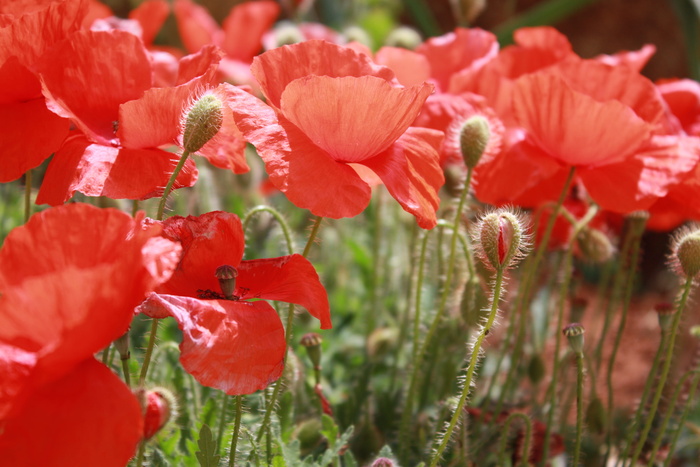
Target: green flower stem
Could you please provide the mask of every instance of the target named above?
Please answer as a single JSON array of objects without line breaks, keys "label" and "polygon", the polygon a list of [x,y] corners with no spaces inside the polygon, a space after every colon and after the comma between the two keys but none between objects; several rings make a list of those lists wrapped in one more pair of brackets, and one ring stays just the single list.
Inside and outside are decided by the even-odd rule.
[{"label": "green flower stem", "polygon": [[108,364],[109,360],[110,353],[112,349],[112,344],[110,343],[104,350],[103,348],[101,359],[102,363],[106,365]]},{"label": "green flower stem", "polygon": [[[669,447],[669,452],[674,454],[678,439],[683,428],[690,411],[690,404],[689,402],[693,400],[700,381],[700,370],[696,369],[691,371],[695,376],[691,382],[691,389],[688,398],[688,402],[685,406],[678,422],[677,427],[674,431]],[[664,462],[664,467],[669,466],[674,456],[668,455]],[[654,461],[653,456],[651,461]]]},{"label": "green flower stem", "polygon": [[556,219],[561,210],[574,178],[575,172],[575,167],[571,167],[569,173],[556,204],[548,220],[543,236],[531,261],[526,261],[521,283],[518,290],[514,315],[519,317],[520,323],[514,344],[510,353],[512,360],[499,399],[499,408],[507,395],[515,385],[519,360],[523,353],[522,349],[525,341],[527,319],[521,315],[527,312],[527,305],[531,302],[532,289],[537,278],[539,269],[553,231]]},{"label": "green flower stem", "polygon": [[131,212],[132,217],[135,217],[139,209],[140,202],[138,201],[140,200],[133,200],[132,203],[132,214]]},{"label": "green flower stem", "polygon": [[[629,231],[625,243],[628,243],[625,249],[629,254],[620,257],[623,263],[617,273],[619,277],[626,277],[623,290],[623,297],[621,317],[611,355],[608,362],[606,378],[607,390],[607,399],[608,425],[606,431],[606,445],[607,445],[605,458],[607,459],[612,445],[612,428],[614,404],[612,379],[614,366],[622,336],[626,323],[630,303],[631,299],[637,265],[639,260],[641,237],[645,227],[645,222],[634,222],[629,225]],[[618,286],[615,285],[613,291],[614,294]],[[629,256],[629,261],[626,265],[624,263]],[[614,295],[611,300],[616,301]],[[618,281],[618,277],[614,280]]]},{"label": "green flower stem", "polygon": [[[175,181],[185,164],[190,154],[188,151],[184,151],[170,178],[166,185],[164,192],[160,200],[157,213],[156,220],[162,221],[166,202],[169,195],[172,190]],[[156,340],[159,320],[160,319],[152,318],[150,334],[144,357],[139,379],[139,386],[143,387],[145,382]]]},{"label": "green flower stem", "polygon": [[25,174],[25,179],[24,202],[24,219],[25,223],[28,221],[31,215],[31,203],[32,181],[32,171],[28,170]]},{"label": "green flower stem", "polygon": [[131,387],[130,374],[128,359],[129,358],[123,358],[121,359],[123,374],[124,380],[126,384],[129,389]]},{"label": "green flower stem", "polygon": [[278,211],[270,206],[260,205],[251,209],[246,213],[242,222],[242,227],[245,233],[254,216],[264,212],[272,215],[281,227],[287,247],[288,253],[289,255],[293,254],[294,250],[291,231],[287,222],[283,215]]},{"label": "green flower stem", "polygon": [[[282,376],[276,382],[271,396],[266,405],[263,421],[256,436],[256,441],[260,441],[266,433],[271,419],[271,414],[276,404],[282,385]],[[293,333],[293,325],[295,305],[289,304],[287,319],[287,324],[285,328],[286,336],[286,342],[285,351],[283,359],[283,368],[286,367],[288,356],[288,350],[291,344]],[[314,220],[313,226],[301,256],[307,257],[311,247],[315,240],[323,220],[322,216],[316,216]]]},{"label": "green flower stem", "polygon": [[625,449],[622,458],[624,459],[628,457],[633,441],[637,429],[640,425],[646,404],[656,376],[658,373],[658,367],[667,344],[668,338],[668,333],[662,330],[661,339],[654,358],[650,372],[645,384],[641,398],[639,402],[633,419],[625,441]]},{"label": "green flower stem", "polygon": [[234,467],[236,454],[237,443],[239,436],[241,424],[242,406],[242,396],[238,395],[235,396],[236,410],[231,445],[230,453],[229,458],[229,467]]},{"label": "green flower stem", "polygon": [[[602,350],[609,327],[612,320],[614,299],[610,298],[605,309],[603,326],[597,344],[593,353],[594,368],[595,372],[599,371],[602,360]],[[602,304],[609,288],[611,291],[611,298],[619,293],[614,291],[621,286],[615,285],[620,281],[615,281],[611,282],[615,268],[614,261],[608,261],[604,267],[599,285],[596,302],[598,304]],[[622,248],[623,253],[628,250],[626,244]]]},{"label": "green flower stem", "polygon": [[576,413],[576,430],[573,460],[573,466],[579,466],[582,437],[584,413],[583,415],[583,397],[584,375],[584,354],[580,351],[576,356],[577,383],[576,392],[576,402],[577,406]]},{"label": "green flower stem", "polygon": [[517,418],[523,422],[525,429],[524,441],[522,445],[522,453],[520,465],[527,467],[528,463],[530,447],[531,442],[532,426],[530,418],[526,414],[519,412],[514,412],[509,415],[504,424],[501,439],[499,445],[499,465],[508,465],[506,458],[506,451],[508,436],[512,422]]},{"label": "green flower stem", "polygon": [[375,198],[374,207],[374,229],[372,243],[372,249],[371,256],[373,260],[370,284],[370,309],[374,311],[366,316],[366,330],[365,335],[367,339],[376,326],[376,315],[381,312],[382,307],[378,306],[379,298],[380,264],[381,266],[381,252],[380,248],[382,243],[383,225],[382,209],[383,201],[382,190],[379,190]]},{"label": "green flower stem", "polygon": [[641,453],[650,430],[658,408],[659,403],[663,393],[670,370],[677,332],[681,317],[685,308],[693,283],[693,277],[688,277],[686,280],[681,298],[680,298],[669,335],[665,358],[662,367],[658,385],[652,399],[651,406],[641,433],[634,451],[630,465],[634,466]]},{"label": "green flower stem", "polygon": [[[580,231],[590,222],[597,212],[597,206],[592,206],[585,215],[575,226],[564,256],[562,268],[563,268],[562,281],[559,291],[557,321],[555,329],[560,330],[563,328],[564,313],[568,299],[571,279],[573,259],[573,245]],[[553,354],[553,361],[552,378],[545,399],[549,404],[542,450],[541,462],[546,465],[549,455],[551,436],[554,414],[556,410],[557,386],[560,362],[559,353],[560,353],[562,332],[558,331],[555,335],[555,348]]]},{"label": "green flower stem", "polygon": [[184,150],[182,155],[171,176],[169,180],[166,185],[164,192],[160,200],[157,213],[156,220],[163,220],[163,218],[166,201],[172,190],[177,177],[183,168],[190,154],[188,151]]},{"label": "green flower stem", "polygon": [[[657,454],[663,440],[667,427],[674,412],[679,398],[685,387],[690,376],[695,376],[691,382],[691,393],[689,394],[688,401],[692,401],[700,373],[697,369],[687,371],[682,375],[677,384],[672,397],[666,409],[666,413],[662,422],[658,429],[658,433],[652,448],[649,458],[649,464],[654,465]],[[680,431],[684,423],[680,423],[676,431]],[[684,413],[687,410],[688,404],[684,408]]]},{"label": "green flower stem", "polygon": [[413,366],[408,390],[404,404],[399,433],[403,453],[405,454],[410,444],[409,439],[409,431],[412,415],[413,401],[418,385],[419,377],[425,356],[444,314],[451,284],[456,260],[456,250],[459,227],[461,223],[462,213],[469,191],[473,170],[469,169],[455,214],[449,254],[447,272],[440,301],[436,312],[430,327],[421,346],[416,345],[420,320],[420,304],[422,288],[423,270],[427,239],[427,233],[423,240],[421,255],[421,263],[419,269],[419,276],[417,284],[416,312],[414,318],[414,341]]},{"label": "green flower stem", "polygon": [[492,298],[490,311],[486,322],[481,329],[473,345],[470,359],[462,389],[459,401],[452,417],[444,433],[438,436],[442,439],[433,455],[429,465],[433,467],[437,466],[452,436],[452,434],[462,414],[469,394],[472,386],[472,382],[477,365],[480,356],[482,343],[489,332],[496,318],[502,290],[503,279],[505,268],[502,267],[496,271],[496,277],[493,286]]}]

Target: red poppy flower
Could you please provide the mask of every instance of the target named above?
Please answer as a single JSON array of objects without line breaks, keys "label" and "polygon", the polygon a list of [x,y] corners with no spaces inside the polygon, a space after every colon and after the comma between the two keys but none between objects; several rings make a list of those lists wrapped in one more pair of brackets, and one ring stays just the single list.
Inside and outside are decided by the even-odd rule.
[{"label": "red poppy flower", "polygon": [[[215,69],[219,56],[212,46],[196,56],[183,58],[176,87],[152,88],[153,71],[148,53],[137,36],[121,31],[79,31],[50,50],[42,60],[41,75],[45,94],[53,111],[72,120],[80,132],[73,134],[57,152],[49,166],[36,203],[61,204],[78,191],[90,196],[107,196],[113,198],[144,199],[160,195],[180,157],[159,148],[175,144],[180,134],[183,108],[204,89],[212,87],[215,82]],[[243,145],[242,141],[228,149],[229,160],[241,161],[225,165],[237,172],[247,171],[242,152]],[[193,162],[189,160],[175,183],[175,188],[194,185],[197,173]]]},{"label": "red poppy flower", "polygon": [[246,139],[254,145],[265,162],[270,181],[296,205],[321,216],[336,218],[356,216],[369,204],[372,189],[352,167],[356,164],[364,166],[376,173],[404,209],[416,217],[421,228],[431,228],[436,225],[437,191],[444,181],[437,152],[442,139],[442,133],[423,128],[409,128],[431,91],[432,86],[424,84],[407,88],[392,84],[393,72],[387,68],[373,64],[367,56],[336,45],[320,41],[308,41],[269,51],[255,58],[251,69],[267,99],[267,105],[258,99],[243,92],[237,92],[233,108],[236,123]]},{"label": "red poppy flower", "polygon": [[143,433],[143,421],[141,408],[136,398],[122,381],[103,365],[94,360],[93,355],[126,332],[133,316],[133,310],[149,291],[169,277],[179,259],[180,245],[157,236],[160,229],[155,227],[145,230],[130,216],[113,209],[99,209],[85,204],[71,204],[43,211],[9,234],[0,252],[0,377],[3,387],[0,393],[0,458],[8,465],[19,466],[126,465]]},{"label": "red poppy flower", "polygon": [[[164,237],[181,242],[185,253],[171,279],[160,287],[139,307],[139,311],[155,318],[174,317],[183,333],[180,360],[184,368],[203,385],[220,389],[229,394],[248,394],[266,387],[281,375],[285,348],[284,328],[275,310],[265,300],[278,300],[302,305],[321,322],[321,328],[326,329],[331,327],[328,299],[313,266],[301,254],[275,258],[241,261],[244,250],[244,236],[239,218],[233,214],[222,212],[211,212],[198,217],[172,217],[162,222]],[[230,294],[222,289],[215,272],[224,265],[235,282],[235,288]]]},{"label": "red poppy flower", "polygon": [[27,171],[38,166],[59,147],[69,132],[69,121],[48,110],[36,73],[42,54],[55,43],[78,29],[86,12],[85,4],[75,1],[62,1],[40,6],[29,11],[26,2],[6,2],[4,11],[6,24],[0,30],[0,124],[4,130],[0,134],[0,182],[8,182],[18,178]]},{"label": "red poppy flower", "polygon": [[220,70],[226,78],[236,84],[253,84],[249,68],[254,56],[258,54],[262,47],[262,38],[275,21],[279,14],[279,7],[276,2],[268,0],[244,2],[233,7],[223,23],[222,29],[209,14],[206,9],[188,0],[176,0],[174,10],[183,44],[190,53],[196,52],[206,45],[214,44],[223,50],[225,55],[220,64]]}]

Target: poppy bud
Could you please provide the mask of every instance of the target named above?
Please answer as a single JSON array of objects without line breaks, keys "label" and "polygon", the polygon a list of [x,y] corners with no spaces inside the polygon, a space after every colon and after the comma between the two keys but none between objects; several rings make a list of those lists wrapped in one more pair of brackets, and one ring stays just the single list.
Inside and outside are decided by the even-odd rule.
[{"label": "poppy bud", "polygon": [[196,101],[187,112],[185,118],[183,140],[183,146],[186,151],[193,153],[198,151],[210,140],[217,134],[220,129],[223,122],[223,103],[215,94],[205,94]]},{"label": "poppy bud", "polygon": [[273,31],[274,43],[265,45],[269,49],[299,43],[305,40],[304,36],[300,29],[293,23],[289,21],[281,21],[276,26]]},{"label": "poppy bud", "polygon": [[145,397],[144,428],[144,439],[147,440],[151,438],[166,425],[172,414],[176,406],[174,397],[171,392],[163,388],[155,388],[157,389],[147,391]]},{"label": "poppy bud", "polygon": [[525,254],[529,246],[524,227],[524,222],[519,214],[512,212],[505,207],[484,215],[477,224],[475,243],[479,254],[486,265],[496,270],[504,270],[515,265]]},{"label": "poppy bud", "polygon": [[234,293],[236,286],[236,278],[238,274],[235,267],[228,265],[223,265],[216,268],[215,275],[219,282],[223,294],[226,299],[231,300],[235,297]]},{"label": "poppy bud", "polygon": [[529,379],[535,384],[537,384],[541,382],[545,375],[546,371],[544,362],[542,358],[538,353],[532,356],[528,365],[527,371]]},{"label": "poppy bud", "polygon": [[420,35],[415,29],[405,26],[400,26],[392,31],[386,38],[385,43],[386,46],[404,48],[409,50],[413,50],[419,46],[422,42],[422,39]]},{"label": "poppy bud", "polygon": [[577,244],[581,258],[596,264],[601,264],[606,262],[613,256],[615,249],[607,235],[600,230],[592,228],[583,228],[576,238]]},{"label": "poppy bud", "polygon": [[695,277],[700,271],[700,232],[697,228],[693,230],[689,229],[682,229],[674,238],[672,250],[671,262],[676,270],[687,277]]},{"label": "poppy bud", "polygon": [[600,398],[595,396],[591,400],[586,410],[585,419],[587,427],[593,432],[598,434],[602,434],[605,432],[607,421],[607,415],[606,410]]},{"label": "poppy bud", "polygon": [[666,332],[670,331],[672,325],[673,317],[676,311],[674,305],[665,301],[660,303],[656,304],[654,308],[657,313],[658,318],[660,327],[662,332]]},{"label": "poppy bud", "polygon": [[314,366],[314,370],[320,368],[321,358],[321,347],[322,339],[320,335],[316,333],[307,333],[301,338],[300,344],[305,347],[310,360]]},{"label": "poppy bud", "polygon": [[579,354],[583,354],[584,339],[583,335],[585,331],[583,326],[578,323],[572,323],[567,326],[562,330],[563,334],[567,337],[570,346],[575,353]]},{"label": "poppy bud", "polygon": [[460,150],[466,167],[472,169],[476,167],[485,151],[491,137],[491,133],[488,120],[482,116],[476,115],[468,119],[463,123],[459,132]]},{"label": "poppy bud", "polygon": [[129,343],[129,330],[117,339],[114,342],[115,347],[120,355],[121,360],[127,360],[130,358]]}]

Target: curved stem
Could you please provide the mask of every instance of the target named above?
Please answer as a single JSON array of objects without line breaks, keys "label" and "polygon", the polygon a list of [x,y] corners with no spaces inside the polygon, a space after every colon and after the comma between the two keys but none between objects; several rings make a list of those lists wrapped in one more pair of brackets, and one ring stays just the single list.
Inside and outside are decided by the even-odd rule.
[{"label": "curved stem", "polygon": [[160,320],[156,318],[151,318],[151,328],[148,342],[143,362],[140,373],[139,380],[139,386],[142,387],[144,386],[151,358],[155,344],[159,321]]},{"label": "curved stem", "polygon": [[[271,414],[280,392],[282,385],[282,376],[276,382],[271,396],[267,402],[263,421],[256,436],[256,441],[260,441],[267,431],[271,418]],[[290,303],[287,318],[287,324],[285,328],[286,338],[286,342],[285,351],[283,359],[283,368],[286,367],[288,356],[288,350],[291,344],[293,333],[293,324],[295,305]],[[314,220],[314,224],[307,240],[302,256],[307,257],[311,247],[317,235],[323,219],[321,216],[316,216]]]},{"label": "curved stem", "polygon": [[254,216],[264,212],[273,216],[280,226],[283,232],[287,246],[288,254],[293,254],[294,250],[290,228],[284,216],[277,210],[268,206],[260,205],[251,209],[246,213],[242,222],[242,227],[244,232],[246,231],[248,226],[252,220]]},{"label": "curved stem", "polygon": [[506,448],[510,428],[514,419],[518,418],[524,423],[525,427],[524,441],[522,447],[521,461],[522,465],[527,466],[528,464],[529,455],[531,440],[532,424],[530,419],[526,414],[519,412],[514,412],[509,415],[504,424],[502,431],[501,441],[499,447],[499,459],[500,465],[507,465],[507,462],[505,458]]},{"label": "curved stem", "polygon": [[232,436],[231,446],[229,458],[229,467],[234,467],[236,454],[237,443],[239,436],[241,423],[242,403],[242,396],[239,395],[235,396],[236,408],[236,413],[234,423],[234,428]]},{"label": "curved stem", "polygon": [[502,291],[503,277],[505,268],[497,269],[495,281],[493,287],[492,299],[490,311],[486,322],[481,329],[472,347],[471,355],[460,398],[454,413],[445,431],[441,436],[440,444],[433,455],[430,463],[430,467],[435,467],[440,460],[445,449],[449,443],[453,432],[462,414],[464,407],[472,386],[472,382],[479,358],[482,344],[486,336],[489,332],[495,320]]},{"label": "curved stem", "polygon": [[635,464],[641,453],[650,430],[658,408],[659,402],[662,396],[670,369],[678,327],[693,284],[693,277],[688,277],[684,286],[683,292],[677,308],[669,335],[669,339],[658,385],[654,394],[649,412],[632,457],[631,466]]}]

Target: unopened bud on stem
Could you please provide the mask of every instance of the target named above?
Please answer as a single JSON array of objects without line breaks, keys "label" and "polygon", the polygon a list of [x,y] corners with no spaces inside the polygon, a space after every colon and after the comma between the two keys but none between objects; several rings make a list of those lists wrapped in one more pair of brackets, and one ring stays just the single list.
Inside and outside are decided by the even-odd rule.
[{"label": "unopened bud on stem", "polygon": [[223,122],[223,103],[215,94],[206,94],[197,100],[187,113],[185,118],[183,140],[183,148],[190,153],[194,153],[198,151],[210,140],[217,134],[220,129]]}]

